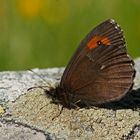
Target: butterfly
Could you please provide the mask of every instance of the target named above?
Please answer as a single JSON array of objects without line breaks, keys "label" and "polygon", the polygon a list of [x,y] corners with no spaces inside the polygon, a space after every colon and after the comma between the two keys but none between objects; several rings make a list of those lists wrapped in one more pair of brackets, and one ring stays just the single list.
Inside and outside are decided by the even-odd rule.
[{"label": "butterfly", "polygon": [[70,107],[78,105],[76,104],[81,104],[96,105],[110,102],[119,100],[126,95],[128,91],[132,89],[134,77],[135,75],[134,62],[127,53],[127,51],[124,37],[123,32],[118,24],[112,19],[108,19],[99,25],[89,32],[86,36],[81,42],[78,48],[69,62],[65,70],[61,79],[60,84],[58,87],[48,90],[47,93],[58,99],[63,106]]}]

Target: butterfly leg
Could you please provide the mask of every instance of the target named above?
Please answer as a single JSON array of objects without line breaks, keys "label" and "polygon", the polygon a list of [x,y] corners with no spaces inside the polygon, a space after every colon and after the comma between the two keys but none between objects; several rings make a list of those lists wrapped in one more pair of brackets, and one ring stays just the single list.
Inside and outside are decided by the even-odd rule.
[{"label": "butterfly leg", "polygon": [[53,120],[60,116],[64,108],[62,105],[60,111],[59,108],[59,104],[58,107],[59,113],[52,118],[52,120]]}]

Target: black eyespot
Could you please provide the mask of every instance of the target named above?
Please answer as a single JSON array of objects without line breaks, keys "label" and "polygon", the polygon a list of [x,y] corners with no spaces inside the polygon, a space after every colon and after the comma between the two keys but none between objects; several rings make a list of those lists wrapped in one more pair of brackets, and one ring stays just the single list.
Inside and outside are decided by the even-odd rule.
[{"label": "black eyespot", "polygon": [[101,41],[97,41],[97,45],[101,45],[103,43]]}]

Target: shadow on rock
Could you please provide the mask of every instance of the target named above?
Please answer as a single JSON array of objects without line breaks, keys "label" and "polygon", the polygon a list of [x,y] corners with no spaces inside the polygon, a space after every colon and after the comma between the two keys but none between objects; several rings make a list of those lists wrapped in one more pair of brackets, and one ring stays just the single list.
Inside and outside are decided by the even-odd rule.
[{"label": "shadow on rock", "polygon": [[113,102],[100,105],[98,105],[98,107],[111,109],[115,110],[120,109],[129,109],[138,110],[136,109],[140,110],[140,88],[136,89],[138,90],[132,90],[125,96],[120,100],[119,101],[115,101]]}]

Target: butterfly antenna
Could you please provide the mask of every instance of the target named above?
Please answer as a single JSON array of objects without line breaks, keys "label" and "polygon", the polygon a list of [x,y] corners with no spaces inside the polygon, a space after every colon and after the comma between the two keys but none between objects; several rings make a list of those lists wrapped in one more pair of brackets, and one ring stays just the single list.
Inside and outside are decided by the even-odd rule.
[{"label": "butterfly antenna", "polygon": [[46,90],[44,87],[50,88],[51,86],[51,84],[50,83],[46,83],[48,82],[44,79],[43,79],[41,75],[40,75],[36,72],[30,69],[28,70],[30,71],[37,75],[46,85],[47,86],[42,86],[32,87],[27,90],[30,90],[34,88],[43,88],[41,89]]}]

